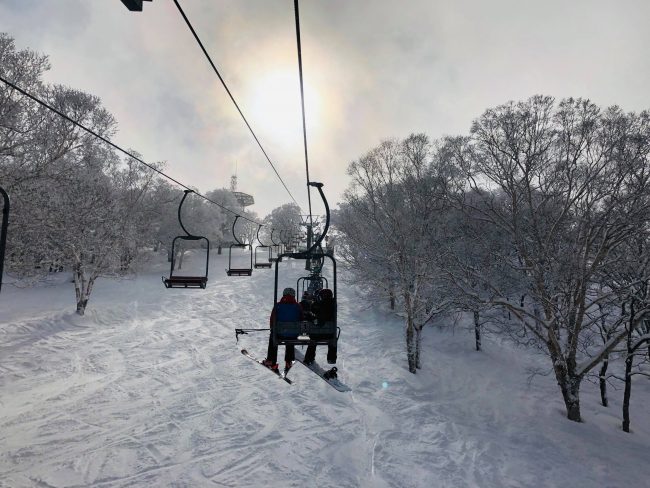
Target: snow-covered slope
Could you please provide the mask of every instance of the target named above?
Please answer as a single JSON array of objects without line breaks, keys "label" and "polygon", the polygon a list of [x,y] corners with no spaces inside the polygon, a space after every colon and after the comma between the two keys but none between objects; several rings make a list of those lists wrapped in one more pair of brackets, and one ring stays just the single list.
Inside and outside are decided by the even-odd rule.
[{"label": "snow-covered slope", "polygon": [[[401,322],[390,315],[369,309],[351,285],[339,281],[339,322],[342,329],[338,367],[342,378],[354,391],[339,394],[299,364],[290,371],[295,383],[289,386],[238,353],[241,346],[264,356],[267,333],[244,335],[236,345],[234,327],[266,327],[272,302],[273,270],[257,270],[252,277],[227,278],[222,255],[211,257],[211,277],[207,290],[164,290],[159,273],[146,273],[132,280],[98,282],[85,318],[75,316],[71,284],[20,290],[7,286],[0,295],[0,487],[135,486],[350,487],[648,487],[650,435],[647,407],[650,402],[650,381],[635,380],[632,409],[633,435],[620,431],[620,393],[612,392],[612,407],[599,407],[596,388],[585,382],[582,399],[584,424],[566,421],[559,393],[552,377],[537,377],[530,387],[527,382],[528,353],[485,339],[483,353],[473,352],[471,336],[461,331],[425,330],[423,368],[416,376],[406,371]],[[282,286],[294,286],[303,263],[285,262]],[[319,350],[317,359],[324,363],[325,350]]]}]

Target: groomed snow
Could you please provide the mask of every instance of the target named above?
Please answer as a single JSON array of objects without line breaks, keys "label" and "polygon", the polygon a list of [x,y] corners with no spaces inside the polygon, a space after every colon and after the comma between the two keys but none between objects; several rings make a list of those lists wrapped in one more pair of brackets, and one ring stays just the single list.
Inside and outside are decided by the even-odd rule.
[{"label": "groomed snow", "polygon": [[[632,435],[620,431],[622,391],[610,391],[611,407],[599,406],[597,387],[585,381],[581,397],[584,424],[566,421],[560,396],[552,376],[539,376],[528,386],[527,365],[545,363],[527,353],[486,337],[483,352],[473,351],[472,335],[461,328],[425,329],[422,370],[412,376],[406,369],[402,323],[386,312],[370,310],[352,284],[339,281],[339,324],[342,329],[338,365],[341,379],[354,389],[352,393],[338,393],[298,363],[291,371],[294,384],[289,386],[238,353],[242,346],[263,357],[268,337],[265,332],[243,336],[236,345],[234,327],[266,327],[272,302],[273,270],[256,270],[252,277],[227,278],[223,255],[211,257],[210,281],[206,290],[166,290],[160,281],[161,271],[150,271],[128,281],[99,280],[84,318],[74,315],[74,291],[63,275],[56,285],[24,289],[5,286],[0,295],[0,487],[160,487],[455,487],[648,487],[650,442],[650,381],[636,376],[632,399]],[[302,262],[283,263],[283,286],[295,286]],[[325,351],[319,349],[318,360],[324,364]]]}]

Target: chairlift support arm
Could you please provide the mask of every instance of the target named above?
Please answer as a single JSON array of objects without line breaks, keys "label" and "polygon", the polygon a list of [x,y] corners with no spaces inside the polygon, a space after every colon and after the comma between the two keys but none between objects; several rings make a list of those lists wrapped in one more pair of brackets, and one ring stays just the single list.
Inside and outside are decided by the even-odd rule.
[{"label": "chairlift support arm", "polygon": [[183,223],[181,213],[182,208],[183,204],[189,193],[194,193],[194,191],[190,190],[184,190],[184,194],[182,199],[179,205],[177,213],[178,213],[178,219],[180,226],[184,232],[185,232],[188,237],[197,237],[190,233],[186,228]]},{"label": "chairlift support arm", "polygon": [[262,224],[259,224],[257,232],[257,239],[258,241],[262,247],[270,247],[261,242],[260,237],[260,231],[262,227]]},{"label": "chairlift support arm", "polygon": [[[239,246],[244,246],[244,243],[239,240],[235,233],[235,229],[236,223],[240,216],[241,215],[236,215],[234,221],[233,220],[232,230],[233,238]],[[259,233],[259,228],[258,231]]]},{"label": "chairlift support arm", "polygon": [[330,222],[330,209],[326,198],[322,189],[324,183],[316,182],[309,182],[309,186],[317,188],[323,202],[326,212],[326,221],[325,226],[319,237],[316,241],[307,252],[309,254],[313,253],[317,248],[319,248],[322,241],[325,237],[329,228]]}]

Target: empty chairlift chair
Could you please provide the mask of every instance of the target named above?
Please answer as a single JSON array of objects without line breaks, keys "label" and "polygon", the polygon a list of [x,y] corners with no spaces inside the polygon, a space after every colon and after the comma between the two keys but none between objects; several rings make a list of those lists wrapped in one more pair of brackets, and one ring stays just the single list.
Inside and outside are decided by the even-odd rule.
[{"label": "empty chairlift chair", "polygon": [[265,245],[261,242],[259,234],[262,225],[259,225],[257,233],[257,239],[260,245],[255,247],[254,254],[254,268],[258,269],[261,268],[271,268],[271,253],[272,249],[271,246]]},{"label": "empty chairlift chair", "polygon": [[282,254],[281,243],[276,243],[274,239],[273,240],[273,235],[276,229],[272,229],[271,232],[270,239],[272,243],[272,244],[269,255],[269,261],[272,263],[277,261],[279,255]]},{"label": "empty chairlift chair", "polygon": [[[253,250],[251,245],[242,243],[237,237],[235,233],[235,228],[239,215],[236,215],[232,228],[233,238],[236,242],[229,247],[229,265],[226,271],[228,276],[251,276],[253,268]],[[249,249],[250,261],[250,266],[247,267],[240,264],[237,268],[232,266],[233,249]]]},{"label": "empty chairlift chair", "polygon": [[281,231],[280,236],[281,243],[283,244],[283,249],[284,247],[283,253],[293,253],[294,250],[291,243],[290,236],[288,235],[288,231],[284,230],[286,231]]},{"label": "empty chairlift chair", "polygon": [[[181,216],[181,208],[188,194],[194,192],[190,190],[186,190],[178,208],[178,218],[180,226],[187,235],[176,236],[172,243],[170,276],[167,278],[163,277],[162,280],[166,288],[206,288],[208,277],[209,258],[210,248],[210,242],[206,237],[193,235],[189,233],[183,224]],[[194,242],[201,241],[205,241],[206,247],[205,273],[201,275],[195,275],[191,276],[174,274],[176,262],[176,255],[179,245],[184,241]]]},{"label": "empty chairlift chair", "polygon": [[321,289],[325,288],[329,288],[329,284],[327,278],[323,276],[319,275],[311,275],[302,277],[297,280],[296,289],[299,296],[303,295],[305,291],[313,295],[314,295]]}]

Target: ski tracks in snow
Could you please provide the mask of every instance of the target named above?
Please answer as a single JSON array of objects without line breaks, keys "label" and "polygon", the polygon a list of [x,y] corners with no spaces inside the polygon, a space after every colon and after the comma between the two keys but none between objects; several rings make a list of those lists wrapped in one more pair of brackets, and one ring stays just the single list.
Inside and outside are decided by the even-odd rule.
[{"label": "ski tracks in snow", "polygon": [[[437,450],[448,453],[453,448],[448,430],[401,423],[401,410],[412,408],[402,368],[397,367],[403,346],[397,324],[394,344],[386,341],[385,315],[358,310],[359,296],[341,284],[339,305],[342,334],[338,365],[344,380],[354,388],[350,395],[334,392],[299,364],[291,370],[295,384],[290,388],[237,354],[242,343],[263,356],[268,336],[266,332],[242,336],[240,345],[235,345],[234,327],[267,328],[273,289],[272,270],[244,278],[212,277],[207,290],[166,290],[157,282],[145,283],[146,291],[132,299],[125,293],[115,305],[98,302],[85,319],[59,313],[46,320],[27,320],[4,334],[10,336],[0,367],[10,373],[2,396],[4,412],[2,428],[8,448],[0,458],[3,470],[15,486],[141,486],[172,484],[231,486],[258,486],[264,479],[270,487],[287,481],[300,485],[353,487],[414,486],[434,477],[403,463],[405,450],[418,464],[429,465]],[[289,260],[284,285],[292,285],[304,272],[298,264]],[[324,362],[325,347],[319,347],[318,358]],[[449,466],[441,457],[439,464]]]},{"label": "ski tracks in snow", "polygon": [[[128,282],[100,282],[85,319],[56,309],[31,317],[28,300],[21,319],[19,299],[12,306],[13,322],[0,324],[0,486],[23,487],[278,486],[359,487],[516,487],[553,486],[556,479],[586,480],[593,486],[606,486],[598,476],[626,480],[626,486],[634,486],[634,470],[596,469],[569,463],[570,449],[554,440],[554,436],[577,445],[585,428],[548,415],[544,417],[558,425],[548,434],[545,426],[528,425],[545,403],[548,389],[524,390],[525,377],[506,354],[474,353],[464,342],[439,332],[424,331],[423,368],[414,376],[406,370],[402,322],[397,317],[367,307],[352,285],[339,280],[339,324],[342,329],[338,365],[342,379],[353,391],[339,394],[298,363],[289,372],[294,385],[287,385],[239,354],[242,347],[264,357],[268,339],[267,331],[240,336],[240,344],[235,343],[234,328],[266,328],[273,301],[273,270],[255,271],[252,277],[226,277],[223,256],[212,256],[212,274],[206,290],[164,290],[158,276],[145,275]],[[280,288],[293,285],[305,272],[300,263],[289,260],[282,264]],[[641,439],[627,451],[614,448],[601,456],[613,456],[617,450],[632,458],[646,447]],[[584,459],[593,459],[607,443],[600,441]],[[326,347],[318,347],[317,360],[324,365]]]}]

